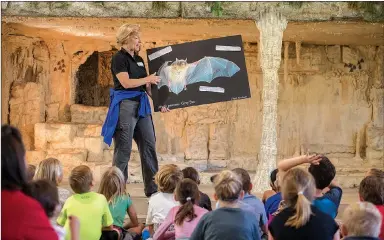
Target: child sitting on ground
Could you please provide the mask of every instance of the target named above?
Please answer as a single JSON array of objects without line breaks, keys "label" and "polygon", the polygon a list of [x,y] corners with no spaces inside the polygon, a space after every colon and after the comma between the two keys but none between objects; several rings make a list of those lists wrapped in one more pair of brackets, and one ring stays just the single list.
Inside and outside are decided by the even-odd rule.
[{"label": "child sitting on ground", "polygon": [[65,227],[67,233],[66,240],[71,239],[68,231],[69,225],[67,218],[72,215],[78,217],[81,224],[80,229],[80,240],[99,240],[103,230],[113,230],[113,219],[110,212],[107,200],[102,194],[91,192],[92,187],[94,186],[92,173],[90,168],[84,164],[73,168],[69,177],[69,182],[72,189],[75,194],[67,199],[57,220],[58,224]]},{"label": "child sitting on ground", "polygon": [[[185,178],[188,178],[192,180],[198,185],[200,185],[200,182],[199,175],[196,169],[192,167],[188,167],[182,170],[184,179]],[[199,190],[200,199],[198,203],[199,206],[208,210],[208,211],[212,211],[211,202],[211,201],[208,195],[200,191]]]},{"label": "child sitting on ground", "polygon": [[[377,177],[373,176],[369,176],[364,178],[360,184],[359,189],[359,194],[360,200],[365,202],[369,202],[375,205],[380,214],[381,214],[382,218],[384,218],[384,179],[382,178]],[[381,229],[379,237],[380,239],[384,239],[384,221],[381,226]]]},{"label": "child sitting on ground", "polygon": [[[294,167],[306,163],[311,163],[308,169],[309,173],[314,177],[316,187],[315,199],[312,204],[320,210],[328,214],[334,218],[337,216],[339,206],[341,201],[342,195],[342,189],[333,182],[336,172],[335,168],[331,161],[327,157],[320,155],[305,155],[283,160],[278,163],[279,174],[285,172]],[[322,191],[328,187],[330,190],[324,193]]]},{"label": "child sitting on ground", "polygon": [[259,227],[256,221],[249,221],[254,218],[253,212],[242,210],[240,207],[240,201],[243,197],[244,193],[241,180],[237,174],[231,171],[225,170],[214,178],[214,184],[215,192],[214,196],[215,200],[219,201],[220,208],[206,214],[202,217],[191,236],[189,240],[252,240],[250,239],[256,240],[260,239],[259,231]]},{"label": "child sitting on ground", "polygon": [[[174,164],[169,164],[161,167],[157,174],[155,176],[155,183],[157,184],[159,192],[154,194],[150,197],[149,202],[146,223],[151,237],[155,233],[158,228],[163,222],[171,209],[179,204],[175,199],[173,194],[175,189],[177,185],[183,178],[182,171]],[[173,235],[172,226],[170,228],[171,235]]]},{"label": "child sitting on ground", "polygon": [[265,209],[267,216],[269,222],[273,217],[275,215],[278,213],[279,208],[281,208],[283,204],[282,201],[282,196],[280,191],[279,182],[279,174],[277,169],[275,169],[271,174],[271,184],[272,190],[273,188],[276,193],[275,194],[267,198],[265,202]]},{"label": "child sitting on ground", "polygon": [[[45,179],[52,181],[57,187],[62,181],[63,177],[63,173],[62,166],[59,160],[55,158],[49,158],[40,162],[37,168],[36,175],[35,173],[34,180]],[[67,189],[59,187],[58,186],[59,198],[61,206],[63,206],[66,200],[70,197],[71,193]]]},{"label": "child sitting on ground", "polygon": [[329,215],[321,211],[315,206],[311,205],[315,192],[315,182],[312,176],[304,170],[299,168],[295,168],[288,171],[283,178],[281,186],[281,190],[284,202],[286,206],[280,213],[275,216],[269,226],[269,240],[284,240],[288,239],[303,240],[334,240],[339,239],[339,235],[338,226],[334,219]]},{"label": "child sitting on ground", "polygon": [[367,176],[373,176],[381,178],[384,178],[384,171],[381,170],[376,168],[373,168],[369,170],[368,171],[366,175]]},{"label": "child sitting on ground", "polygon": [[343,240],[381,240],[378,238],[382,221],[382,217],[379,212],[374,205],[368,202],[361,202],[349,205],[344,212],[343,217],[341,229],[342,235],[344,236]]},{"label": "child sitting on ground", "polygon": [[[266,239],[267,235],[267,218],[264,206],[260,199],[250,193],[253,187],[250,177],[249,173],[245,170],[241,168],[236,168],[232,170],[232,171],[237,174],[242,182],[242,188],[244,192],[244,196],[242,200],[241,201],[252,208],[254,213],[256,214],[257,218],[256,220],[260,228],[260,236],[266,235],[265,236]],[[244,208],[242,209],[246,210],[248,209]]]},{"label": "child sitting on ground", "polygon": [[36,166],[32,165],[29,164],[27,170],[27,179],[28,181],[32,181],[35,175],[36,170]]},{"label": "child sitting on ground", "polygon": [[175,239],[188,239],[192,233],[202,216],[209,211],[194,204],[198,203],[200,195],[197,184],[193,180],[189,179],[183,179],[177,186],[175,192],[175,199],[180,202],[180,206],[173,207],[168,214],[167,217],[156,232],[153,239],[156,240],[163,240],[167,239],[164,236],[169,227],[173,224],[175,229]]},{"label": "child sitting on ground", "polygon": [[266,190],[263,194],[262,198],[262,202],[265,203],[268,198],[276,194],[278,191],[275,183],[277,178],[278,169],[275,169],[271,172],[270,177],[270,185],[271,189],[270,190]]},{"label": "child sitting on ground", "polygon": [[[58,236],[58,240],[64,240],[65,236],[65,230],[60,226],[58,226],[55,220],[60,212],[61,206],[58,197],[58,191],[57,187],[54,183],[50,181],[45,179],[40,179],[42,180],[37,180],[33,181],[28,184],[28,191],[31,197],[35,199],[40,203],[51,222],[51,224]],[[77,218],[73,216],[70,216],[69,222],[72,240],[79,240],[79,222]]]},{"label": "child sitting on ground", "polygon": [[[123,173],[117,167],[113,166],[108,169],[102,176],[100,185],[99,189],[99,193],[104,195],[107,200],[109,205],[109,209],[112,215],[114,228],[118,233],[120,239],[140,239],[140,234],[144,227],[139,226],[137,215],[131,199],[129,195],[126,191],[126,186]],[[130,222],[125,228],[123,227],[126,212],[130,218]],[[112,231],[102,232],[107,235]]]}]

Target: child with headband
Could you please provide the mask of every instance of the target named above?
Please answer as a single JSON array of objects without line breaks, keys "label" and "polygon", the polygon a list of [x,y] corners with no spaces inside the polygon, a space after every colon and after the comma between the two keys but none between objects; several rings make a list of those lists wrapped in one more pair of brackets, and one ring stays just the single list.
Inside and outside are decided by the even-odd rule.
[{"label": "child with headband", "polygon": [[156,232],[153,238],[155,240],[160,240],[169,239],[164,235],[172,224],[174,225],[175,233],[175,239],[189,239],[193,231],[197,225],[200,220],[202,216],[209,211],[198,206],[199,200],[199,190],[197,184],[193,180],[189,179],[183,179],[177,186],[175,192],[175,199],[180,202],[180,206],[173,207],[170,211],[165,220]]}]

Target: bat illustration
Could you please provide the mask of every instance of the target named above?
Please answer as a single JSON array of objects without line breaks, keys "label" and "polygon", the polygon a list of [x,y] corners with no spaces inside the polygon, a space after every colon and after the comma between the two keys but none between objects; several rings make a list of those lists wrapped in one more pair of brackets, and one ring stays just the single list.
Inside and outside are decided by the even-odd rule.
[{"label": "bat illustration", "polygon": [[218,77],[231,77],[241,69],[234,63],[228,60],[222,58],[216,57],[204,57],[198,61],[191,63],[187,63],[187,59],[177,59],[173,62],[169,61],[165,62],[159,69],[158,73],[161,79],[159,84],[157,85],[159,89],[164,85],[168,86],[169,91],[178,94],[184,90],[186,90],[187,85],[198,82],[207,82],[209,83],[213,80]]}]

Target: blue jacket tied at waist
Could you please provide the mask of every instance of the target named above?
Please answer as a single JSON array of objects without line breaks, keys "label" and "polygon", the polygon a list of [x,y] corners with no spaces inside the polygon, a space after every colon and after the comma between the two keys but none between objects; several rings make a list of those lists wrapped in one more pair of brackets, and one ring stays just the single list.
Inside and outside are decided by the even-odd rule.
[{"label": "blue jacket tied at waist", "polygon": [[138,117],[145,117],[151,114],[151,109],[148,97],[145,92],[137,91],[132,91],[118,90],[110,89],[110,104],[106,118],[106,119],[102,128],[102,132],[101,134],[104,138],[104,142],[110,146],[111,145],[113,136],[118,122],[119,116],[119,112],[120,102],[126,99],[131,99],[135,97],[140,96],[140,101],[138,111]]}]

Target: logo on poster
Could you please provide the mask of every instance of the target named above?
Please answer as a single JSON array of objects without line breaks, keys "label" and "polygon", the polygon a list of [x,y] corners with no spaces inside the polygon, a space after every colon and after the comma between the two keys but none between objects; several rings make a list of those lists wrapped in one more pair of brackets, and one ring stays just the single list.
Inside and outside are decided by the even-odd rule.
[{"label": "logo on poster", "polygon": [[246,96],[240,96],[238,97],[232,97],[231,100],[234,100],[245,99],[248,97]]},{"label": "logo on poster", "polygon": [[181,104],[182,106],[186,106],[191,105],[196,103],[194,102],[196,101],[190,100],[186,102],[182,101]]}]

